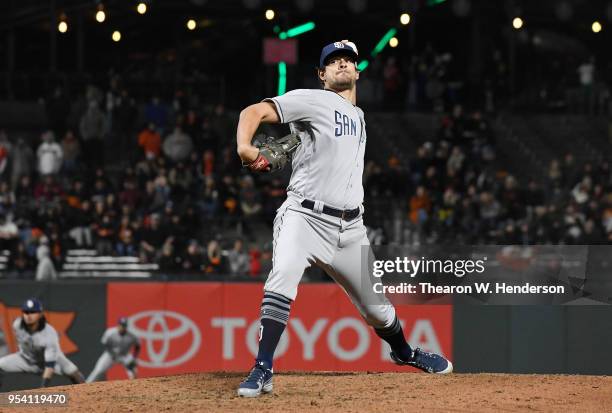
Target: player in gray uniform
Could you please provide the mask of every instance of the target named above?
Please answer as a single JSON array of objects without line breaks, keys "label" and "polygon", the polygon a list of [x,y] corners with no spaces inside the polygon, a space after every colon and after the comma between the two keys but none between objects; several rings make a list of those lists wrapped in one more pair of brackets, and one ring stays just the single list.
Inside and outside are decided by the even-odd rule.
[{"label": "player in gray uniform", "polygon": [[41,387],[46,387],[54,374],[65,375],[74,383],[84,383],[83,376],[74,363],[69,360],[60,349],[58,335],[56,331],[46,320],[43,314],[43,307],[41,302],[33,297],[25,301],[22,306],[22,317],[16,319],[13,324],[14,335],[20,351],[0,358],[0,387],[3,373],[30,373],[42,376]]},{"label": "player in gray uniform", "polygon": [[450,373],[453,365],[442,356],[411,348],[406,341],[394,308],[385,297],[374,293],[368,278],[362,279],[362,246],[369,250],[369,243],[362,217],[364,156],[367,137],[363,111],[356,104],[356,82],[360,76],[356,67],[357,49],[353,42],[343,41],[329,44],[322,49],[318,70],[322,90],[295,90],[247,107],[241,112],[237,130],[237,151],[243,163],[255,171],[265,172],[268,167],[251,141],[260,123],[289,123],[291,132],[299,134],[302,143],[293,154],[291,179],[287,191],[287,199],[277,212],[273,227],[273,267],[264,286],[264,296],[261,307],[259,348],[255,365],[248,376],[239,386],[238,395],[252,397],[272,391],[272,365],[274,352],[288,320],[291,304],[296,297],[298,285],[305,269],[313,264],[320,266],[343,288],[364,319],[392,349],[391,357],[397,364],[413,366],[430,373]]},{"label": "player in gray uniform", "polygon": [[[105,372],[116,363],[122,364],[125,368],[129,379],[136,379],[137,369],[137,358],[140,351],[140,343],[138,338],[132,333],[127,330],[128,322],[127,317],[120,318],[116,327],[112,327],[106,330],[100,342],[104,345],[105,350],[98,360],[93,370],[86,381],[88,383],[100,380]],[[133,347],[133,353],[130,352]]]}]

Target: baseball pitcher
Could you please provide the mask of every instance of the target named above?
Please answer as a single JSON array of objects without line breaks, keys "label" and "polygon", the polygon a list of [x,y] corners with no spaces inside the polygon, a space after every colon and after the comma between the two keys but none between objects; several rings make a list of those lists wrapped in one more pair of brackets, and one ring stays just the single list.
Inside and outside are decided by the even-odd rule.
[{"label": "baseball pitcher", "polygon": [[[137,358],[140,351],[140,346],[139,339],[127,329],[128,323],[127,318],[123,317],[118,320],[118,326],[107,329],[103,335],[101,342],[105,348],[105,350],[96,363],[95,367],[86,380],[87,384],[101,379],[108,369],[118,362],[125,367],[129,379],[136,379],[137,369]],[[133,349],[133,353],[129,352]]]},{"label": "baseball pitcher", "polygon": [[[298,285],[305,269],[313,264],[320,266],[344,289],[364,319],[391,348],[391,358],[396,364],[413,366],[429,373],[451,373],[453,368],[451,363],[442,356],[411,347],[406,341],[392,304],[382,295],[374,294],[371,285],[363,285],[361,264],[362,246],[370,247],[362,217],[364,156],[367,137],[363,111],[356,104],[356,85],[359,75],[356,65],[358,54],[355,44],[346,40],[326,45],[322,50],[317,71],[322,90],[295,90],[247,107],[241,112],[237,130],[237,151],[244,165],[253,171],[264,172],[280,169],[291,156],[292,173],[287,191],[287,199],[278,210],[273,224],[273,267],[265,284],[260,316],[260,341],[255,365],[246,379],[239,385],[238,395],[248,397],[255,397],[272,391],[273,355],[288,320],[291,306],[296,297]],[[287,144],[287,136],[283,145],[255,146],[250,142],[261,123],[288,123],[293,136],[298,136],[299,144]]]},{"label": "baseball pitcher", "polygon": [[14,335],[20,351],[0,358],[0,388],[1,386],[3,373],[28,373],[41,375],[41,387],[46,387],[54,374],[65,375],[75,384],[84,382],[83,376],[76,366],[63,353],[60,348],[58,335],[55,329],[47,322],[43,313],[43,306],[41,302],[33,297],[22,303],[22,317],[16,319],[13,323]]}]

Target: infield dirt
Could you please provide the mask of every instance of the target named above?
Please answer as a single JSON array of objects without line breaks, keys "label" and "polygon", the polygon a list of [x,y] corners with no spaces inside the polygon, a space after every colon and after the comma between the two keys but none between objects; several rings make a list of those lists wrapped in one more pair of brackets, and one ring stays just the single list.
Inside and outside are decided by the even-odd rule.
[{"label": "infield dirt", "polygon": [[[388,411],[471,412],[529,411],[534,412],[599,412],[612,411],[612,376],[476,374],[456,374],[441,376],[413,373],[277,373],[274,378],[274,392],[255,399],[246,399],[236,396],[236,387],[245,374],[220,372],[192,374],[125,381],[116,381],[49,388],[44,392],[67,392],[69,399],[68,408],[51,407],[35,411],[60,412],[189,412],[262,411],[373,412]],[[1,412],[15,412],[18,408],[0,407]]]}]

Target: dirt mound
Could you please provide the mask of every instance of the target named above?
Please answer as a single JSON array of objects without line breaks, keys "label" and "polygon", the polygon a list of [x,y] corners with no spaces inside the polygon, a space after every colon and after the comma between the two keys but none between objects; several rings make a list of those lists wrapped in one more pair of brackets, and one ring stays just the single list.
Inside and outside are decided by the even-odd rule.
[{"label": "dirt mound", "polygon": [[[526,410],[542,412],[574,411],[589,412],[609,411],[612,401],[612,376],[473,374],[456,374],[445,376],[404,373],[292,373],[276,374],[274,380],[275,392],[256,399],[244,399],[236,396],[236,387],[245,374],[220,372],[161,377],[128,381],[117,381],[50,388],[48,392],[68,392],[69,407],[61,411],[88,412],[130,411],[142,412],[175,411],[179,412],[216,411],[332,411],[336,412],[353,411],[416,411],[492,412]],[[57,408],[48,408],[40,411],[58,412]]]}]

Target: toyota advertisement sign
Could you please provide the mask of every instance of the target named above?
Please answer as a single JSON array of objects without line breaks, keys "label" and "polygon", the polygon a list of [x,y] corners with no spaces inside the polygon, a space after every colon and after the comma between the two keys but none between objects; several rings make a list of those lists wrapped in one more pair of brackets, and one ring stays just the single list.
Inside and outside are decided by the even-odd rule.
[{"label": "toyota advertisement sign", "polygon": [[[252,364],[257,351],[259,326],[259,309],[263,292],[260,284],[196,283],[109,283],[107,289],[107,324],[112,327],[120,316],[129,316],[129,329],[140,338],[142,349],[138,360],[140,377],[154,376],[192,372],[225,370],[244,371]],[[390,362],[388,345],[378,338],[362,319],[343,291],[334,284],[303,284],[300,289],[298,296],[292,307],[290,320],[276,352],[275,367],[282,370],[391,371],[409,371]],[[452,359],[452,305],[416,306],[397,306],[397,312],[411,345],[443,354]],[[125,371],[117,365],[106,374],[109,379],[125,378]]]}]

